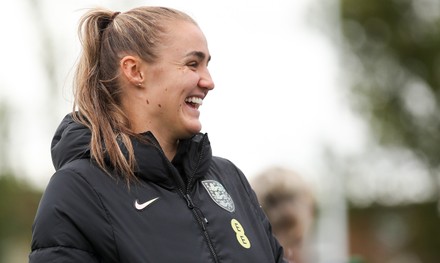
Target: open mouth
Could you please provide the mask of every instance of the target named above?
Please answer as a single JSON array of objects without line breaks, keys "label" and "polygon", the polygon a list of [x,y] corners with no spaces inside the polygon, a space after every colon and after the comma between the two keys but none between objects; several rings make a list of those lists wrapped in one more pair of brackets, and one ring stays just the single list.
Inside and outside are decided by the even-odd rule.
[{"label": "open mouth", "polygon": [[198,97],[189,97],[185,99],[185,103],[189,106],[193,108],[198,109],[203,103],[203,99]]}]

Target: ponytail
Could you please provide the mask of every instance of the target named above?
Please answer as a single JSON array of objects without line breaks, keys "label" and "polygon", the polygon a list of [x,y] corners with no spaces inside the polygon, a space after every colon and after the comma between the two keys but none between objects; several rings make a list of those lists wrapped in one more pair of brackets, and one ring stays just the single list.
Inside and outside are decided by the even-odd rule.
[{"label": "ponytail", "polygon": [[74,79],[75,96],[74,111],[78,108],[78,114],[74,114],[75,119],[89,128],[92,134],[90,145],[91,155],[98,165],[101,168],[109,174],[108,167],[105,163],[106,154],[115,170],[124,175],[128,181],[134,176],[134,168],[135,164],[133,151],[128,150],[128,159],[124,156],[118,143],[119,140],[127,149],[132,149],[131,142],[128,136],[132,133],[128,130],[129,122],[122,110],[119,101],[120,89],[117,82],[118,72],[118,61],[116,56],[114,63],[101,63],[103,50],[101,48],[105,30],[113,21],[113,12],[102,9],[96,9],[85,14],[80,21],[78,33],[83,49],[76,71]]}]

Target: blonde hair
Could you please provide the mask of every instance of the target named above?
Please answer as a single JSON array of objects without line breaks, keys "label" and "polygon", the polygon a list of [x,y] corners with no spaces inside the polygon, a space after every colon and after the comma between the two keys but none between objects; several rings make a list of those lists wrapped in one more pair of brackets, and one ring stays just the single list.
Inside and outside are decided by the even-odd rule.
[{"label": "blonde hair", "polygon": [[[309,186],[303,179],[303,178],[293,171],[282,167],[271,167],[256,175],[251,181],[252,186],[263,209],[265,211],[272,226],[274,234],[278,237],[285,248],[296,242],[301,242],[309,230],[313,220],[315,209],[315,201],[311,190]],[[281,235],[288,237],[288,241],[280,239]]]},{"label": "blonde hair", "polygon": [[[78,29],[78,33],[82,46],[82,53],[79,60],[74,77],[74,96],[73,115],[76,121],[85,125],[91,130],[91,140],[90,144],[91,156],[103,170],[109,173],[109,168],[124,176],[129,181],[133,178],[136,164],[132,143],[129,136],[137,136],[130,129],[130,122],[121,106],[121,89],[119,79],[119,62],[125,55],[135,55],[147,62],[153,63],[159,58],[158,50],[169,29],[171,21],[185,21],[197,24],[194,20],[186,14],[177,10],[161,7],[139,7],[123,13],[115,12],[106,9],[96,8],[89,11],[81,18]],[[105,163],[105,157],[110,159],[110,168]],[[127,156],[126,157],[120,147],[125,148]]]}]

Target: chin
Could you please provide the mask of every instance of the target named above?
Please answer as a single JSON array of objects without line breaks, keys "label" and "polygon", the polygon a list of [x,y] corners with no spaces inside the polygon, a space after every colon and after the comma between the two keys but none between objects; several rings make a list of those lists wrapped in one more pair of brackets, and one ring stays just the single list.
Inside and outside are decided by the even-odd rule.
[{"label": "chin", "polygon": [[186,131],[185,133],[185,137],[188,138],[192,136],[201,132],[202,127],[200,123],[196,123],[198,124],[195,124],[188,126]]},{"label": "chin", "polygon": [[180,120],[182,121],[176,125],[177,138],[182,139],[190,138],[191,137],[196,134],[200,133],[202,127],[201,123],[198,118],[188,118],[184,120]]}]

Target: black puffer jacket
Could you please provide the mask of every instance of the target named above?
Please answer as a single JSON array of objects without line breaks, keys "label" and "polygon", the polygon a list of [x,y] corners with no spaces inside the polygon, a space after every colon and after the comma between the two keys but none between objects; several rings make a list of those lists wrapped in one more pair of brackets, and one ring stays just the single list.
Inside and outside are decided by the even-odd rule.
[{"label": "black puffer jacket", "polygon": [[41,201],[33,226],[32,251],[29,257],[31,263],[66,262],[86,263],[91,262],[128,262],[157,263],[161,262],[200,263],[216,262],[257,263],[283,262],[281,247],[272,235],[268,221],[258,204],[256,197],[243,174],[230,161],[217,157],[212,157],[210,145],[207,135],[199,134],[188,140],[180,142],[176,156],[172,162],[168,161],[151,133],[142,135],[152,143],[133,142],[138,168],[135,174],[139,178],[139,182],[134,182],[128,187],[125,181],[115,175],[111,177],[96,166],[90,158],[89,143],[91,135],[87,128],[74,122],[69,114],[62,122],[55,134],[52,145],[52,155],[56,172],[51,179]]}]

